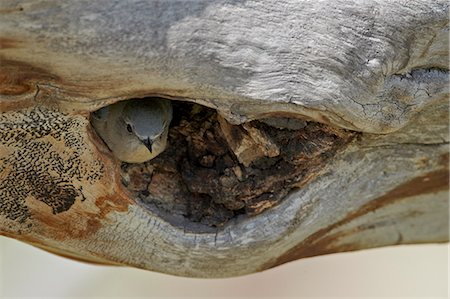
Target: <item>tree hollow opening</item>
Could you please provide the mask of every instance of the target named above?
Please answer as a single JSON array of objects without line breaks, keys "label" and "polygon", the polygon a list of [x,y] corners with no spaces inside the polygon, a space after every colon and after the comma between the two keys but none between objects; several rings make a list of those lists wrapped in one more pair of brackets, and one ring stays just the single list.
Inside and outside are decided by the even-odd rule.
[{"label": "tree hollow opening", "polygon": [[138,164],[122,163],[122,183],[133,195],[135,200],[174,225],[193,230],[221,228],[231,220],[241,216],[253,217],[280,203],[292,189],[301,187],[316,177],[327,162],[340,149],[348,144],[356,133],[314,122],[288,118],[269,118],[240,125],[231,125],[214,110],[197,104],[173,101],[173,118],[170,128],[167,149],[153,160]]}]

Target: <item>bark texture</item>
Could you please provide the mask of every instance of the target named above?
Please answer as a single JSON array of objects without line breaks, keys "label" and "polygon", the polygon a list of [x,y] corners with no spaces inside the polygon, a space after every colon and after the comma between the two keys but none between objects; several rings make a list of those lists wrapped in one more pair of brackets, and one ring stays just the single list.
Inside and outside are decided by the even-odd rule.
[{"label": "bark texture", "polygon": [[[93,262],[134,266],[160,272],[193,277],[227,277],[260,271],[303,257],[389,245],[449,241],[448,165],[448,99],[449,95],[448,24],[448,2],[443,0],[387,1],[183,1],[30,1],[2,0],[0,10],[0,233],[65,256]],[[159,97],[201,105],[214,109],[208,119],[189,114],[171,129],[173,155],[142,165],[120,165],[89,124],[90,113],[104,106],[124,99]],[[276,201],[271,200],[274,187],[253,198],[250,193],[268,186],[255,180],[270,177],[272,186],[283,189]],[[188,217],[186,202],[194,203],[202,217]],[[173,160],[183,156],[189,167],[179,168]],[[292,180],[287,190],[279,184]],[[284,173],[278,173],[275,166],[283,165]],[[210,178],[204,186],[198,178]],[[148,196],[159,199],[148,204]],[[253,185],[244,179],[253,176]]]}]

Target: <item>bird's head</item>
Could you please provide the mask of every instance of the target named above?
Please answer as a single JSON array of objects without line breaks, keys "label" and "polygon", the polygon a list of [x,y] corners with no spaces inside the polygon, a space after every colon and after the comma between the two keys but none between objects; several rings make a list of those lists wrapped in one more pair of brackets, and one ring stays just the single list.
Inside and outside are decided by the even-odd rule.
[{"label": "bird's head", "polygon": [[132,101],[125,106],[122,114],[123,126],[126,130],[127,134],[134,135],[138,140],[144,144],[151,153],[154,151],[154,145],[160,143],[164,137],[166,139],[166,133],[172,117],[171,108],[167,101],[154,100],[150,101]]}]

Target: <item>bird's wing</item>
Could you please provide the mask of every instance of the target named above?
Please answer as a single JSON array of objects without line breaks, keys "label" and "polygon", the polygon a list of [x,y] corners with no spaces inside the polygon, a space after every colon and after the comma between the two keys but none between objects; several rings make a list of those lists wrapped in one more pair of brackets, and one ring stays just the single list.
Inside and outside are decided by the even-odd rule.
[{"label": "bird's wing", "polygon": [[102,108],[96,111],[95,111],[91,114],[94,119],[97,120],[105,121],[107,119],[109,112],[109,106]]}]

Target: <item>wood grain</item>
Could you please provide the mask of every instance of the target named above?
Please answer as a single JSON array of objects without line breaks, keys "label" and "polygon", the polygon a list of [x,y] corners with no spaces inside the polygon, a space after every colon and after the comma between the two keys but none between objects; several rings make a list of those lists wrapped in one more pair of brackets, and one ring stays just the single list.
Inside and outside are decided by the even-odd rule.
[{"label": "wood grain", "polygon": [[[448,60],[448,1],[406,1],[249,1],[232,3],[228,1],[58,1],[2,0],[0,6],[0,233],[63,255],[92,262],[127,265],[177,275],[196,277],[227,277],[260,271],[295,259],[322,254],[390,245],[448,241]],[[249,134],[251,121],[269,118],[285,118],[274,126],[296,119],[300,124],[317,122],[335,132],[354,131],[359,136],[335,153],[303,184],[299,184],[278,204],[253,217],[240,215],[222,227],[205,231],[170,214],[164,216],[141,203],[122,183],[121,166],[89,124],[90,112],[118,101],[149,96],[200,104],[214,109],[228,123]],[[253,132],[259,148],[264,148],[264,133]],[[309,136],[308,144],[315,144],[315,136]],[[260,152],[276,154],[272,147]],[[250,156],[244,156],[246,163],[252,163]]]}]

